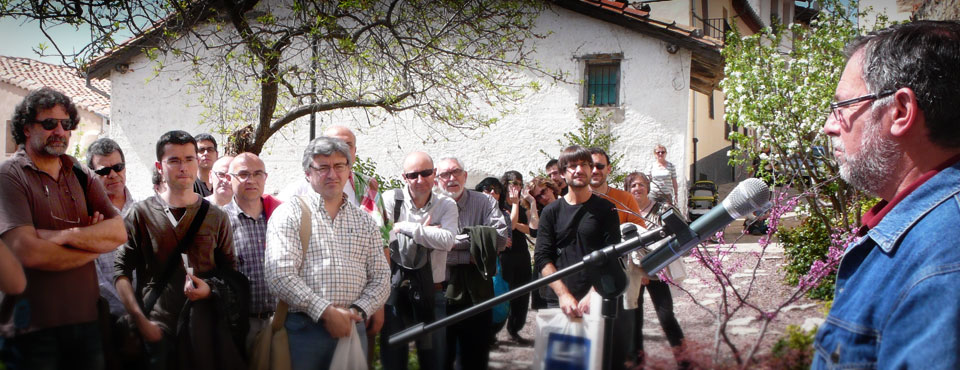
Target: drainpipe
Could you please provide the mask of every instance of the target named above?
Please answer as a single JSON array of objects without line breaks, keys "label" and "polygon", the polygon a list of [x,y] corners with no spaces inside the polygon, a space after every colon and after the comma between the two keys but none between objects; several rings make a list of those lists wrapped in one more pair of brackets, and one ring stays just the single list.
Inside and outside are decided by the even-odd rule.
[{"label": "drainpipe", "polygon": [[93,91],[106,98],[109,99],[111,98],[110,94],[92,85],[91,80],[89,73],[85,73],[85,78],[86,84],[85,86]]}]

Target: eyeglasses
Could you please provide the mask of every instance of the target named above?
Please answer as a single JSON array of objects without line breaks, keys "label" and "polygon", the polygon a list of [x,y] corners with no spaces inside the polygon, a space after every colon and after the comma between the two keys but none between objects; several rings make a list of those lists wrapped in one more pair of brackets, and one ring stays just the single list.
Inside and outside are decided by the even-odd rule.
[{"label": "eyeglasses", "polygon": [[226,172],[214,171],[212,172],[220,179],[229,181],[231,178],[231,174]]},{"label": "eyeglasses", "polygon": [[431,176],[435,174],[435,169],[428,169],[420,171],[404,173],[403,175],[406,179],[413,180],[417,179],[418,177],[422,177],[426,178]]},{"label": "eyeglasses", "polygon": [[[316,171],[320,174],[324,174],[328,173],[332,169],[336,174],[341,174],[349,169],[348,165],[344,163],[338,163],[332,166],[327,165],[323,165],[316,167],[311,164],[308,167]],[[235,173],[234,176],[238,176]],[[265,171],[263,174],[266,175]]]},{"label": "eyeglasses", "polygon": [[50,201],[51,198],[49,188],[44,184],[44,189],[46,197],[48,203],[48,207],[50,210],[50,215],[52,219],[66,223],[71,224],[80,224],[81,220],[80,220],[79,216],[74,220],[66,219],[56,216],[53,211],[54,209]]},{"label": "eyeglasses", "polygon": [[50,118],[40,121],[34,121],[35,123],[39,123],[43,129],[48,130],[54,130],[58,124],[62,126],[65,131],[70,131],[75,129],[78,125],[78,121],[71,119],[61,119]]},{"label": "eyeglasses", "polygon": [[94,173],[100,176],[105,176],[109,175],[111,171],[117,172],[118,173],[124,170],[125,166],[125,163],[121,162],[111,166],[103,167],[94,171]]},{"label": "eyeglasses", "polygon": [[217,150],[213,147],[199,147],[198,150],[198,154],[204,154],[210,152],[217,152]]},{"label": "eyeglasses", "polygon": [[[246,181],[251,177],[258,180],[265,178],[267,174],[264,170],[258,170],[251,173],[252,172],[247,171],[243,171],[236,173],[227,173],[227,175],[234,177],[241,181]],[[321,169],[313,168],[321,172],[325,172],[329,171],[329,165],[325,171]],[[342,171],[337,169],[336,168],[336,164],[333,169],[338,173]],[[346,165],[343,166],[346,167]]]},{"label": "eyeglasses", "polygon": [[878,93],[867,94],[859,97],[853,98],[831,103],[830,106],[833,115],[836,120],[842,121],[842,116],[840,113],[839,109],[844,107],[865,101],[879,99],[891,95],[897,91],[895,90],[885,90]]},{"label": "eyeglasses", "polygon": [[601,170],[605,169],[608,166],[605,164],[595,163],[594,166],[596,169]]},{"label": "eyeglasses", "polygon": [[437,175],[442,179],[446,179],[461,175],[464,171],[461,169],[455,169],[451,170]]}]

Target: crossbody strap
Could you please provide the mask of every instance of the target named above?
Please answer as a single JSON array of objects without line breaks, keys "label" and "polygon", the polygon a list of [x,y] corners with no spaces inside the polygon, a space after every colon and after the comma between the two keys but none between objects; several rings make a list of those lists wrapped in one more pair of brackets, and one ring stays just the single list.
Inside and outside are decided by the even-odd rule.
[{"label": "crossbody strap", "polygon": [[196,234],[204,220],[211,204],[206,200],[201,198],[201,205],[190,226],[183,239],[180,240],[174,252],[168,258],[164,269],[156,287],[144,301],[144,314],[148,316],[168,282],[178,265],[182,261],[178,256],[185,251],[188,246],[192,244]]},{"label": "crossbody strap", "polygon": [[[301,215],[300,228],[299,232],[303,255],[300,269],[302,272],[303,266],[306,263],[308,247],[311,234],[311,228],[312,220],[311,215],[306,203],[301,196],[295,196],[301,209]],[[272,330],[276,331],[280,329],[284,323],[287,315],[288,308],[288,304],[279,298],[271,326]]]}]

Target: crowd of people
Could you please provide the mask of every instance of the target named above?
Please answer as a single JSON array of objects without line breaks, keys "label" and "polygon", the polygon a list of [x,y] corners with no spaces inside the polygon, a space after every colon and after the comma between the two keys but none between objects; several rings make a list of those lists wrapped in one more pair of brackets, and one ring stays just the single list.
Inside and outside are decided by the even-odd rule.
[{"label": "crowd of people", "polygon": [[[126,159],[120,146],[110,138],[99,138],[87,148],[85,162],[65,154],[71,132],[77,126],[77,109],[63,93],[44,88],[31,92],[16,109],[13,128],[19,151],[1,166],[3,242],[11,245],[4,273],[18,278],[4,278],[4,329],[3,360],[12,368],[74,367],[83,368],[237,368],[245,366],[259,333],[269,327],[279,301],[290,307],[285,319],[293,368],[323,368],[330,362],[339,339],[356,332],[368,350],[380,332],[380,360],[386,369],[406,367],[407,346],[389,346],[388,338],[418,322],[433,322],[494,297],[491,279],[498,273],[513,288],[569,265],[592,248],[620,241],[619,223],[629,222],[642,226],[674,198],[669,190],[658,204],[647,198],[652,176],[632,174],[647,186],[620,191],[606,183],[612,167],[604,150],[570,147],[544,167],[545,175],[527,181],[515,169],[480,181],[474,189],[467,189],[468,170],[458,157],[433,158],[425,152],[412,152],[403,160],[403,188],[382,191],[375,179],[353,171],[357,138],[346,126],[332,126],[306,147],[303,156],[304,179],[290,183],[276,197],[263,193],[268,176],[264,162],[252,152],[221,156],[215,137],[170,130],[157,140],[153,196],[137,199],[126,186]],[[512,300],[507,318],[495,326],[489,310],[416,340],[419,361],[422,368],[486,368],[497,331],[505,327],[516,344],[530,346],[533,340],[521,336],[531,299],[529,294]],[[590,310],[584,298],[590,288],[581,273],[557,283],[534,303],[534,307],[559,307],[574,317]],[[676,183],[672,170],[659,177]],[[64,346],[76,340],[83,346]]]},{"label": "crowd of people", "polygon": [[[381,364],[388,370],[407,367],[408,345],[390,346],[389,337],[419,322],[433,322],[495,297],[492,281],[498,272],[512,289],[577,263],[589,252],[619,242],[635,229],[659,225],[661,212],[674,206],[678,189],[674,166],[665,160],[666,148],[656,145],[654,167],[628,175],[621,190],[610,185],[611,158],[600,148],[567,147],[544,167],[545,175],[526,180],[515,170],[479,181],[474,189],[467,189],[468,169],[461,159],[411,152],[402,163],[403,188],[382,190],[376,180],[354,171],[357,139],[347,127],[333,126],[308,144],[302,156],[303,179],[291,183],[276,197],[263,193],[268,176],[263,160],[251,152],[221,157],[214,136],[170,130],[157,140],[153,196],[136,200],[126,186],[126,161],[120,145],[106,137],[91,143],[84,162],[65,154],[71,133],[78,125],[78,110],[65,94],[44,87],[29,94],[15,109],[11,130],[19,151],[0,165],[0,348],[0,356],[9,369],[246,368],[258,334],[267,329],[281,305],[290,309],[282,324],[289,337],[289,356],[293,369],[328,369],[340,338],[357,335],[369,360],[378,332]],[[860,241],[848,249],[837,280],[838,294],[826,323],[817,336],[815,367],[852,363],[957,365],[957,310],[944,310],[957,300],[949,286],[959,270],[951,231],[957,218],[957,117],[936,94],[957,98],[960,28],[956,22],[912,22],[855,41],[824,131],[833,138],[844,180],[885,199],[866,215]],[[486,369],[497,332],[504,326],[517,344],[531,345],[521,334],[529,308],[557,308],[572,319],[590,313],[596,277],[585,271],[560,278],[536,294],[513,298],[507,318],[495,326],[490,310],[417,338],[415,344],[421,369]],[[625,256],[624,291],[613,367],[643,366],[643,294],[648,291],[680,368],[691,365],[684,356],[684,335],[674,314],[668,280],[684,275],[681,262],[652,277],[639,268],[642,255]],[[881,79],[885,71],[906,70],[920,83]],[[854,115],[854,105],[872,100],[873,114]],[[939,83],[931,94],[924,78],[942,79],[949,72],[949,86]],[[878,295],[876,278],[889,282]],[[933,73],[912,68],[920,62]]]}]

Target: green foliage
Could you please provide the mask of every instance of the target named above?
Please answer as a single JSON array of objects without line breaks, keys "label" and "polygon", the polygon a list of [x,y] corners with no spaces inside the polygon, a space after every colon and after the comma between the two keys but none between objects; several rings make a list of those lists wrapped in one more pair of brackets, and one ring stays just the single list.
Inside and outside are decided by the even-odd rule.
[{"label": "green foliage", "polygon": [[816,330],[807,332],[797,325],[788,325],[786,332],[773,346],[771,351],[774,358],[780,360],[773,362],[777,365],[773,368],[796,370],[807,369],[810,367],[813,357],[813,346]]},{"label": "green foliage", "polygon": [[376,164],[371,158],[363,158],[358,156],[353,166],[354,171],[359,173],[376,179],[379,185],[379,188],[381,192],[392,189],[403,187],[403,182],[397,178],[386,178],[377,173],[376,168]]},{"label": "green foliage", "polygon": [[[819,218],[806,218],[798,227],[780,229],[777,234],[784,249],[785,263],[784,269],[786,282],[792,285],[797,285],[802,277],[808,273],[813,262],[825,259],[831,244],[831,230],[821,222]],[[824,300],[833,299],[836,276],[835,274],[828,274],[817,286],[810,289],[807,294],[809,298]]]},{"label": "green foliage", "polygon": [[[619,186],[623,181],[627,173],[623,172],[619,167],[620,162],[622,161],[623,155],[611,151],[611,146],[616,142],[617,137],[609,133],[606,123],[612,114],[602,109],[592,108],[580,108],[580,120],[582,124],[576,131],[564,133],[562,139],[558,139],[557,141],[561,148],[573,145],[589,148],[597,147],[602,149],[608,154],[612,170],[608,178],[608,182],[610,186]],[[540,152],[550,158],[555,158],[555,155],[550,155],[541,149]]]}]

